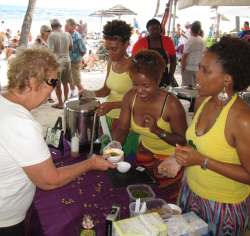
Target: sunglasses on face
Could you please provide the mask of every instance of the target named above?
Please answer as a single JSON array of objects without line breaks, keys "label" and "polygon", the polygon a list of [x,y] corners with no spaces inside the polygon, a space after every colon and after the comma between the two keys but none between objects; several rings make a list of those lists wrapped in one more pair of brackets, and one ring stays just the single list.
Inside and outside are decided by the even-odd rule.
[{"label": "sunglasses on face", "polygon": [[136,54],[133,59],[135,63],[136,61],[136,63],[139,62],[143,62],[147,64],[156,64],[157,62],[156,58],[154,56],[148,55],[145,56],[141,54]]},{"label": "sunglasses on face", "polygon": [[55,79],[51,79],[50,84],[48,81],[50,80],[48,78],[43,81],[45,81],[47,85],[52,86],[54,87],[52,88],[55,88],[57,83],[58,80],[59,82],[59,78]]},{"label": "sunglasses on face", "polygon": [[44,32],[49,32],[50,34],[51,30],[47,30],[47,31]]},{"label": "sunglasses on face", "polygon": [[107,40],[107,39],[111,41],[120,40],[123,38],[121,36],[113,35],[114,36],[110,35],[104,35],[105,40]]}]

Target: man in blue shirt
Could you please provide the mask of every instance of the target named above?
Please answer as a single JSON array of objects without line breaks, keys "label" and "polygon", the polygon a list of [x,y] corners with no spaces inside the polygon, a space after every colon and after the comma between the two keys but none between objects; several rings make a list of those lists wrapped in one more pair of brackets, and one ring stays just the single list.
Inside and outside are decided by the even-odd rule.
[{"label": "man in blue shirt", "polygon": [[71,34],[73,42],[73,49],[74,50],[69,53],[71,60],[71,66],[72,80],[72,84],[70,84],[71,93],[70,98],[75,97],[76,95],[75,91],[75,87],[76,85],[79,91],[83,89],[83,87],[81,83],[81,76],[82,62],[82,58],[86,52],[86,47],[84,41],[82,37],[76,30],[76,24],[74,20],[69,18],[66,22],[65,29]]}]

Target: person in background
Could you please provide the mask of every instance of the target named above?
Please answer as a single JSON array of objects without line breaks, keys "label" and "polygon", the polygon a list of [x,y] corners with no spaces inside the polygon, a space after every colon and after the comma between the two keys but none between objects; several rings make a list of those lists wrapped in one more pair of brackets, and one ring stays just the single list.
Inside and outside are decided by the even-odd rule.
[{"label": "person in background", "polygon": [[15,53],[19,43],[19,40],[17,38],[13,38],[15,39],[12,39],[8,46],[6,48],[6,52],[5,50],[6,56],[5,60],[8,60],[13,53]]},{"label": "person in background", "polygon": [[[84,98],[107,97],[104,103],[97,106],[96,114],[99,116],[105,116],[111,136],[116,129],[119,122],[120,113],[121,109],[121,102],[123,97],[126,92],[132,88],[132,84],[131,79],[127,71],[127,66],[130,58],[127,53],[127,48],[129,44],[129,40],[132,32],[131,26],[124,21],[118,20],[114,20],[112,21],[108,21],[104,27],[103,34],[104,35],[106,48],[110,58],[107,68],[107,73],[103,88],[95,91],[91,90],[83,90],[78,93]],[[139,135],[135,133],[130,129],[125,142],[123,146],[123,150],[125,154],[131,161],[135,162],[136,153],[138,148],[139,140]]]},{"label": "person in background", "polygon": [[[38,37],[35,41],[34,45],[39,46],[49,47],[48,46],[48,38],[52,31],[50,27],[51,26],[46,25],[42,25],[40,29],[40,37]],[[50,92],[48,99],[48,102],[53,103],[54,103],[54,99],[53,101],[52,96]]]},{"label": "person in background", "polygon": [[152,19],[147,22],[146,28],[149,33],[148,37],[144,37],[138,40],[135,44],[132,50],[132,54],[134,55],[142,48],[154,50],[161,54],[165,61],[167,66],[170,60],[170,70],[168,73],[168,67],[166,66],[165,71],[162,76],[162,79],[160,84],[159,85],[160,87],[164,86],[168,86],[174,82],[173,76],[175,71],[176,65],[176,50],[173,42],[170,37],[162,35],[162,30],[160,22],[156,19]]},{"label": "person in background", "polygon": [[190,37],[191,39],[190,27],[191,23],[189,22],[187,22],[184,26],[186,30],[187,31],[182,31],[181,34],[182,38],[182,42],[185,43]]},{"label": "person in background", "polygon": [[12,38],[12,33],[11,29],[8,28],[8,30],[7,28],[5,34],[7,38],[7,43],[9,43],[11,38]]},{"label": "person in background", "polygon": [[94,61],[101,60],[103,60],[104,59],[106,55],[106,51],[105,40],[102,39],[100,40],[101,44],[99,48],[96,52],[97,53],[91,53],[86,61],[84,66],[85,66],[89,65],[87,66],[89,67],[88,72],[91,72],[92,70],[92,68]]},{"label": "person in background", "polygon": [[71,82],[71,64],[70,60],[69,51],[73,51],[73,44],[71,36],[68,32],[64,32],[61,28],[62,26],[59,20],[54,18],[51,22],[51,26],[53,31],[53,33],[49,35],[48,45],[52,50],[60,62],[60,66],[58,70],[58,76],[59,80],[56,85],[55,91],[58,99],[58,103],[53,105],[52,104],[52,108],[61,109],[63,109],[64,101],[63,103],[62,97],[62,93],[61,84],[63,84],[65,101],[68,99],[69,88],[67,84]]},{"label": "person in background", "polygon": [[248,34],[249,36],[250,34],[249,22],[247,21],[245,21],[244,24],[244,29],[242,30],[242,34],[240,36],[241,39],[245,38]]},{"label": "person in background", "polygon": [[132,25],[132,34],[129,41],[129,45],[127,49],[128,56],[129,54],[131,57],[132,53],[132,49],[134,45],[137,41],[139,37],[138,38],[138,34],[136,34],[135,29]]},{"label": "person in background", "polygon": [[0,186],[0,201],[1,205],[0,218],[0,236],[24,236],[25,224],[24,224],[26,213],[32,202],[37,187],[44,190],[49,190],[59,188],[69,183],[82,174],[92,170],[99,170],[103,171],[117,166],[105,160],[110,155],[97,156],[73,165],[56,168],[54,164],[48,147],[42,134],[42,127],[33,117],[30,112],[32,110],[47,102],[47,97],[53,90],[57,81],[57,69],[59,66],[55,56],[49,48],[33,47],[27,49],[21,48],[17,51],[16,56],[10,59],[7,72],[8,82],[8,92],[0,95],[0,108],[2,112],[0,118],[1,129],[0,136],[0,175],[1,179]]},{"label": "person in background", "polygon": [[195,87],[196,79],[196,74],[199,69],[199,64],[201,60],[202,56],[206,49],[206,40],[199,36],[199,35],[201,28],[201,23],[198,21],[196,21],[192,23],[191,28],[191,38],[186,41],[184,45],[184,48],[181,64],[182,86],[191,86]]},{"label": "person in background", "polygon": [[145,166],[160,184],[159,187],[174,203],[177,197],[181,183],[183,168],[174,179],[165,177],[160,174],[157,169],[159,165],[173,154],[177,143],[182,143],[183,146],[186,143],[185,134],[187,128],[186,115],[183,106],[177,98],[159,87],[162,74],[166,66],[165,61],[159,53],[152,50],[144,49],[139,51],[129,60],[128,69],[129,74],[132,80],[132,89],[125,94],[122,102],[120,118],[117,129],[114,131],[113,138],[114,141],[107,145],[107,149],[115,147],[119,141],[122,145],[125,141],[130,127],[137,133],[140,134],[140,141],[136,156],[136,165],[141,165]]},{"label": "person in background", "polygon": [[83,87],[81,83],[81,79],[82,61],[84,54],[85,56],[86,51],[86,47],[84,41],[84,40],[81,36],[76,30],[76,24],[74,20],[72,19],[68,19],[65,26],[67,30],[71,35],[73,43],[73,50],[69,53],[71,61],[71,67],[72,83],[70,83],[70,87],[71,93],[69,98],[73,98],[77,96],[75,92],[75,86],[77,86],[78,90],[79,91],[83,89]]},{"label": "person in background", "polygon": [[213,35],[213,31],[214,25],[212,24],[209,29],[208,39],[209,37],[211,39]]},{"label": "person in background", "polygon": [[33,43],[34,45],[33,37],[31,33],[29,33],[28,43],[27,47],[30,48],[28,47],[32,47]]},{"label": "person in background", "polygon": [[186,133],[187,144],[185,146],[181,145],[176,145],[175,157],[180,166],[187,166],[187,174],[182,186],[180,204],[183,213],[192,211],[196,214],[208,224],[208,235],[227,235],[242,236],[248,224],[250,213],[250,169],[249,154],[250,132],[250,108],[249,104],[239,97],[237,92],[242,91],[250,85],[249,75],[250,71],[249,63],[250,59],[250,44],[247,42],[234,37],[222,37],[220,41],[210,47],[202,59],[200,65],[200,69],[197,74],[196,88],[199,94],[195,102],[194,115],[193,121]]},{"label": "person in background", "polygon": [[84,39],[87,39],[88,32],[88,28],[87,23],[84,23],[84,24],[86,28],[85,27]]},{"label": "person in background", "polygon": [[181,36],[181,25],[179,24],[177,24],[177,28],[174,34],[174,41],[173,39],[175,47],[176,48],[178,48]]},{"label": "person in background", "polygon": [[135,29],[139,29],[138,20],[137,22],[136,18],[134,18],[133,25]]},{"label": "person in background", "polygon": [[78,23],[80,23],[78,27],[78,31],[81,36],[85,39],[86,37],[85,38],[86,34],[85,32],[86,30],[86,25],[84,24],[83,23],[81,19],[80,22]]}]

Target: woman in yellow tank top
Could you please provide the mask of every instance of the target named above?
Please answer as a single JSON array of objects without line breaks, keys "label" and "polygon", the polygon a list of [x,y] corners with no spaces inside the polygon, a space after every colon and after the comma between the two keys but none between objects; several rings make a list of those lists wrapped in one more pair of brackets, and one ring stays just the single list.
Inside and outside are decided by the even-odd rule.
[{"label": "woman in yellow tank top", "polygon": [[[107,68],[107,72],[106,79],[102,88],[96,91],[83,89],[78,93],[84,98],[107,97],[106,101],[100,105],[97,105],[96,114],[99,116],[106,116],[106,118],[110,133],[113,135],[113,132],[116,128],[119,121],[120,112],[121,104],[122,99],[125,93],[132,88],[132,83],[126,68],[129,61],[129,57],[126,50],[129,44],[129,40],[132,32],[132,27],[124,21],[118,20],[108,21],[104,28],[104,34],[106,49],[109,55],[110,59]],[[124,153],[130,160],[135,161],[136,152],[138,147],[139,141],[139,135],[135,133],[130,129],[127,139],[123,146]]]},{"label": "woman in yellow tank top", "polygon": [[186,117],[184,109],[181,103],[175,96],[171,95],[166,91],[159,88],[162,74],[166,65],[164,60],[160,54],[152,50],[145,49],[138,52],[130,61],[128,65],[128,71],[132,79],[132,89],[125,94],[122,103],[122,107],[118,126],[113,135],[114,140],[124,144],[130,126],[136,132],[140,134],[141,140],[136,157],[136,165],[144,165],[160,183],[159,186],[174,202],[178,194],[182,175],[182,171],[174,178],[168,178],[162,175],[158,171],[158,166],[174,152],[176,143],[180,143],[183,145],[186,143],[185,134],[187,127]]},{"label": "woman in yellow tank top", "polygon": [[185,146],[177,145],[175,155],[178,163],[183,166],[187,166],[187,176],[182,188],[181,200],[180,204],[183,212],[193,211],[209,224],[209,235],[243,235],[249,219],[250,194],[250,166],[249,155],[250,133],[250,106],[238,96],[236,92],[242,91],[250,85],[250,47],[250,43],[236,38],[224,37],[219,42],[210,47],[201,62],[199,71],[197,74],[196,88],[201,96],[196,100],[195,107],[195,115],[192,123],[186,133],[186,138],[188,142]]}]

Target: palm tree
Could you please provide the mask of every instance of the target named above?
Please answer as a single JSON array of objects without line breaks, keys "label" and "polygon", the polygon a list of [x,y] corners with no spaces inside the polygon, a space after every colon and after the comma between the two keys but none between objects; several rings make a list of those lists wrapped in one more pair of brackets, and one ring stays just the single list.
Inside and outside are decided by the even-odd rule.
[{"label": "palm tree", "polygon": [[35,7],[37,0],[29,0],[28,8],[27,9],[24,19],[22,27],[20,39],[19,44],[19,46],[26,45],[28,44],[29,37],[31,25],[32,23],[33,15]]},{"label": "palm tree", "polygon": [[157,0],[157,4],[156,9],[154,16],[155,17],[157,17],[159,13],[160,4],[160,0]]}]

